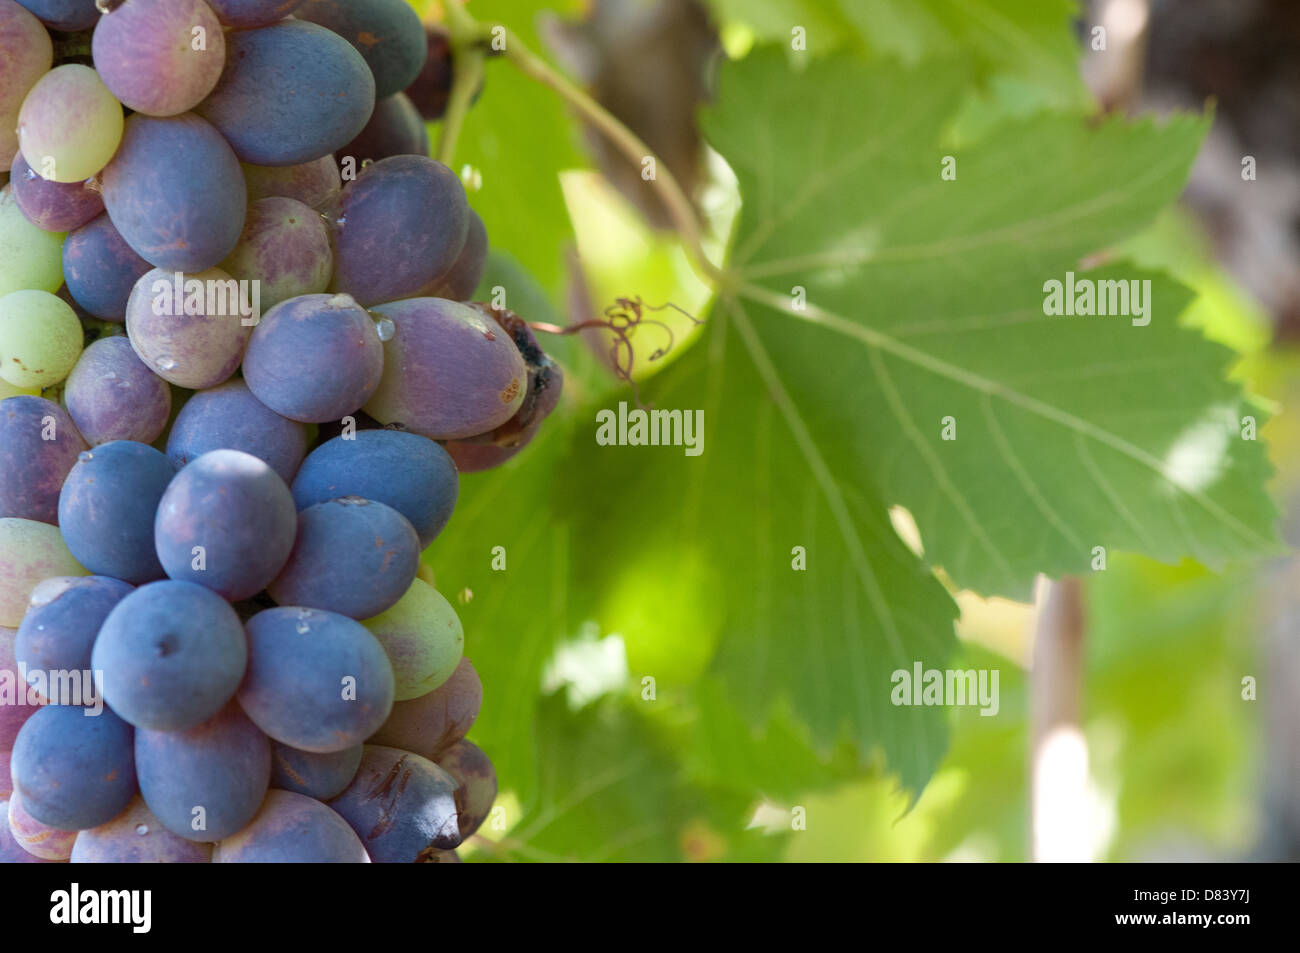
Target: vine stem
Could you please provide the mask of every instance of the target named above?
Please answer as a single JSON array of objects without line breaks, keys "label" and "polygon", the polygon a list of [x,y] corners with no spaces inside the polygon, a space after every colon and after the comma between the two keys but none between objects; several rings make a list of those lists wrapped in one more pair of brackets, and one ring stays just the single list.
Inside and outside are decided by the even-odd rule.
[{"label": "vine stem", "polygon": [[640,166],[646,158],[652,158],[655,171],[653,185],[666,207],[692,264],[703,280],[716,288],[729,285],[729,276],[709,259],[701,244],[701,229],[692,204],[669,169],[642,140],[585,92],[531,51],[513,32],[506,31],[504,56],[523,73],[551,88],[579,112],[621,151],[633,163]]},{"label": "vine stem", "polygon": [[437,160],[450,167],[453,162],[457,140],[463,123],[484,75],[485,52],[480,44],[465,42],[457,31],[451,32],[453,75],[452,88],[439,136],[436,154]]}]

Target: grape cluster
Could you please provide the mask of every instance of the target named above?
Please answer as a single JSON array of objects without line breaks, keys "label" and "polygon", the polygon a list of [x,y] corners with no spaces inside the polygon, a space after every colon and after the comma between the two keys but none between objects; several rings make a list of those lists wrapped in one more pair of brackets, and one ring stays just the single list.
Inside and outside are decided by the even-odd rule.
[{"label": "grape cluster", "polygon": [[449,523],[462,474],[498,465],[526,446],[560,397],[563,376],[518,315],[471,299],[487,268],[488,236],[455,173],[429,157],[424,119],[438,116],[447,95],[447,43],[396,0],[0,0],[0,163],[11,170],[0,194],[0,862],[457,862],[456,847],[485,821],[497,793],[491,760],[466,738],[483,696],[456,610],[435,587],[420,555]]}]

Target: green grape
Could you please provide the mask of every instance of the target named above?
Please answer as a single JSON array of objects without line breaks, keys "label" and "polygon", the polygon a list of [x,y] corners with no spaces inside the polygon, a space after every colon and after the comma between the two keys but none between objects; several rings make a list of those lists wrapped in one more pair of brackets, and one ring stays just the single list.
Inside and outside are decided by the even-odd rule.
[{"label": "green grape", "polygon": [[0,190],[0,298],[14,291],[33,289],[51,292],[57,291],[63,282],[62,247],[65,235],[61,233],[45,232],[29,222],[22,213],[12,195],[10,185]]},{"label": "green grape", "polygon": [[122,139],[124,120],[121,104],[115,99],[93,69],[79,64],[65,64],[49,72],[35,84],[24,101],[19,114],[18,132],[21,152],[33,170],[48,180],[66,183],[80,182],[99,173],[113,157]]},{"label": "green grape", "polygon": [[0,401],[15,396],[40,396],[40,388],[26,388],[14,386],[0,377]]},{"label": "green grape", "polygon": [[66,378],[77,362],[82,350],[84,335],[78,316],[67,303],[49,292],[36,290],[19,290],[0,297],[0,378],[17,387],[51,387]]},{"label": "green grape", "polygon": [[417,578],[399,601],[388,610],[362,622],[381,643],[389,657],[395,680],[395,700],[400,701],[419,697],[437,688],[450,677],[461,660],[464,640],[462,625],[452,606],[435,588]]},{"label": "green grape", "polygon": [[31,591],[42,580],[57,576],[87,576],[87,571],[78,564],[66,547],[58,527],[44,522],[12,517],[0,518],[0,626],[16,628],[25,616]]}]

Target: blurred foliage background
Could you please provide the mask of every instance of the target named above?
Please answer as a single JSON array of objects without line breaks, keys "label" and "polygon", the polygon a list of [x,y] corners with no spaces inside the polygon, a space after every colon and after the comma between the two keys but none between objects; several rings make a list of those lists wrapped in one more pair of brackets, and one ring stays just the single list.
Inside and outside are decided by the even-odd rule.
[{"label": "blurred foliage background", "polygon": [[[1029,677],[1035,617],[1032,605],[960,594],[956,667],[1001,670],[999,716],[961,708],[949,714],[949,750],[915,803],[882,761],[864,763],[846,746],[818,746],[797,714],[777,704],[765,725],[754,726],[710,674],[721,622],[714,567],[687,547],[632,549],[565,530],[581,523],[553,502],[580,409],[602,394],[617,393],[596,340],[549,339],[566,370],[566,404],[533,446],[499,474],[466,477],[451,540],[438,540],[428,557],[445,592],[459,592],[468,648],[485,685],[484,713],[474,736],[498,764],[505,812],[462,851],[469,860],[1016,861],[1030,859]],[[467,9],[483,23],[505,23],[532,48],[614,99],[641,82],[652,95],[622,101],[658,139],[650,144],[685,169],[694,150],[695,85],[663,78],[712,68],[698,56],[701,23],[711,23],[727,56],[741,57],[763,40],[789,41],[791,23],[807,26],[811,49],[844,49],[866,61],[909,64],[933,55],[964,59],[977,77],[950,134],[955,143],[993,136],[1000,123],[1049,111],[1163,113],[1172,108],[1215,112],[1206,153],[1259,154],[1274,183],[1295,176],[1300,153],[1293,141],[1267,141],[1269,123],[1243,120],[1242,109],[1258,109],[1240,85],[1280,81],[1257,61],[1292,53],[1258,27],[1286,4],[1036,0],[715,0],[705,8],[672,0],[612,0],[602,3],[471,0]],[[1300,722],[1285,705],[1272,729],[1265,699],[1289,691],[1274,653],[1292,635],[1269,614],[1285,566],[1243,565],[1215,573],[1189,561],[1172,567],[1131,555],[1112,555],[1107,571],[1087,578],[1083,730],[1088,743],[1086,811],[1076,818],[1085,860],[1288,858],[1299,842],[1270,776]],[[495,247],[484,288],[508,287],[511,307],[535,321],[565,324],[588,317],[620,294],[637,294],[704,315],[709,299],[672,234],[652,227],[653,199],[606,173],[620,160],[600,153],[560,98],[503,63],[490,62],[486,88],[465,122],[456,157],[481,185],[471,196]],[[1112,253],[1176,277],[1198,295],[1181,320],[1238,352],[1233,374],[1279,409],[1297,380],[1286,328],[1299,298],[1278,295],[1279,274],[1261,274],[1244,250],[1300,204],[1266,198],[1247,221],[1228,223],[1198,164],[1186,200]],[[740,199],[726,164],[708,154],[688,169],[719,261]],[[621,560],[590,617],[576,623],[567,607],[585,581],[574,576],[573,547],[608,546]],[[495,526],[524,527],[510,547],[511,566],[527,561],[546,566],[545,598],[486,571]],[[597,507],[615,537],[621,513],[648,519],[680,499],[611,485],[606,500],[573,500],[573,507]],[[1296,492],[1300,430],[1281,412],[1265,426],[1283,504]],[[1215,70],[1187,76],[1163,67],[1172,53],[1216,38],[1197,51]],[[1111,42],[1105,57],[1089,49],[1090,29],[1107,25]],[[1260,701],[1242,700],[1245,676],[1258,678]],[[411,1],[430,21],[440,18],[440,2]],[[695,344],[687,322],[673,356]],[[656,673],[656,694],[648,699],[644,672]]]}]

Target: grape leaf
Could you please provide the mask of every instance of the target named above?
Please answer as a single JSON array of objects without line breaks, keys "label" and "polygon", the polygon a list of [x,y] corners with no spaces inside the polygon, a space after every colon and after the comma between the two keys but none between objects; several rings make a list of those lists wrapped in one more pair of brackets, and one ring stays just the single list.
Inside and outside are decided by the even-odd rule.
[{"label": "grape leaf", "polygon": [[[1275,509],[1262,488],[1270,470],[1261,443],[1242,438],[1243,418],[1254,415],[1237,386],[1222,380],[1230,352],[1177,325],[1189,295],[1173,282],[1128,268],[1086,269],[1083,260],[1148,223],[1180,190],[1207,124],[1186,116],[1167,123],[1108,121],[1095,128],[1069,116],[1008,125],[995,137],[955,156],[956,179],[941,178],[943,122],[953,109],[962,74],[933,65],[917,75],[830,58],[793,74],[779,54],[762,53],[724,70],[719,105],[705,117],[710,140],[735,168],[745,201],[731,265],[736,292],[731,306],[752,359],[772,365],[768,384],[786,392],[791,420],[810,408],[834,408],[813,440],[821,448],[837,446],[884,501],[912,511],[930,562],[945,569],[960,587],[1026,599],[1036,571],[1056,575],[1094,568],[1095,547],[1143,552],[1168,562],[1187,555],[1213,566],[1273,549]],[[1148,318],[1044,316],[1045,282],[1067,280],[1067,271],[1090,280],[1150,281]],[[784,117],[777,133],[768,116]]]},{"label": "grape leaf", "polygon": [[[550,90],[505,64],[489,59],[483,94],[466,116],[457,145],[457,166],[468,164],[481,171],[482,189],[469,195],[470,203],[483,219],[493,246],[506,249],[544,285],[554,300],[562,300],[565,275],[564,250],[573,242],[573,232],[560,188],[559,172],[588,165],[578,148],[577,126],[562,102]],[[533,24],[539,10],[569,9],[573,4],[522,0],[474,0],[470,13],[487,26],[505,24],[536,52],[541,50]]]},{"label": "grape leaf", "polygon": [[713,0],[714,8],[727,20],[744,23],[762,40],[792,46],[794,27],[802,27],[807,50],[818,55],[847,47],[860,48],[914,65],[924,59],[963,58],[982,77],[998,75],[1043,106],[1066,110],[1085,106],[1090,99],[1077,70],[1078,48],[1069,28],[1078,8],[1074,0]]},{"label": "grape leaf", "polygon": [[558,696],[543,701],[538,719],[541,754],[541,781],[536,796],[523,806],[523,815],[488,852],[489,859],[537,861],[664,862],[686,860],[771,861],[779,858],[785,839],[742,828],[748,803],[745,798],[708,796],[682,782],[673,759],[642,720],[615,703],[604,703],[571,713]]}]

